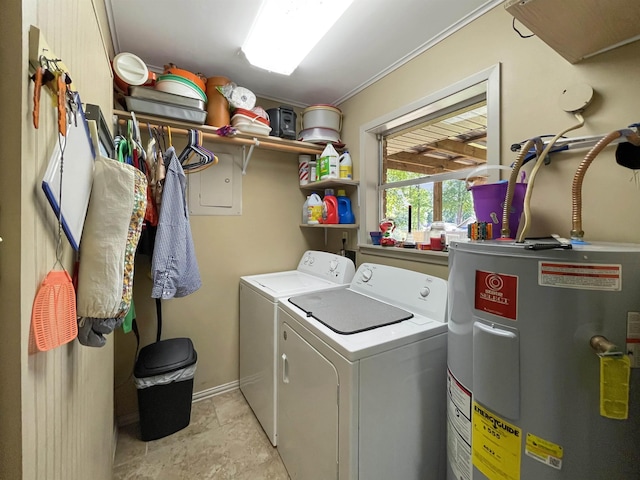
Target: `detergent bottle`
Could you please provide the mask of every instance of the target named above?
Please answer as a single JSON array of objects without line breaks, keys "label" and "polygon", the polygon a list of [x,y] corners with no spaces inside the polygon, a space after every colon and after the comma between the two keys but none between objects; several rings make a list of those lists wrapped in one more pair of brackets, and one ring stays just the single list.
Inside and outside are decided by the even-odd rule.
[{"label": "detergent bottle", "polygon": [[309,196],[307,211],[308,213],[308,224],[319,224],[322,219],[323,206],[323,202],[319,195],[315,193]]},{"label": "detergent bottle", "polygon": [[338,208],[337,199],[334,194],[334,189],[325,189],[325,194],[323,200],[322,215],[322,219],[321,223],[326,224],[338,224]]},{"label": "detergent bottle", "polygon": [[349,150],[345,150],[343,154],[339,158],[339,178],[344,179],[353,179],[353,173],[352,160],[348,151]]},{"label": "detergent bottle", "polygon": [[317,169],[318,173],[316,178],[320,180],[331,178],[338,178],[338,154],[332,144],[328,143],[317,161],[318,165]]},{"label": "detergent bottle", "polygon": [[309,216],[308,207],[310,196],[307,196],[302,209],[302,224],[308,224]]},{"label": "detergent bottle", "polygon": [[340,189],[337,196],[338,210],[338,216],[340,224],[351,224],[355,223],[355,219],[353,213],[350,199],[346,195],[345,190]]}]

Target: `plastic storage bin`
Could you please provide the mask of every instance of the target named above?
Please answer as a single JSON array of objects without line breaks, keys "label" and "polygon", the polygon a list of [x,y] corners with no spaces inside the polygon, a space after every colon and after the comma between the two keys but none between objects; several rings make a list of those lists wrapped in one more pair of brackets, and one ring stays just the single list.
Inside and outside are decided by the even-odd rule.
[{"label": "plastic storage bin", "polygon": [[156,342],[141,349],[134,370],[134,374],[137,391],[140,422],[141,440],[146,441],[158,439],[174,433],[188,426],[190,421],[193,387],[193,378],[195,371],[197,355],[192,342],[189,338],[175,338]]}]

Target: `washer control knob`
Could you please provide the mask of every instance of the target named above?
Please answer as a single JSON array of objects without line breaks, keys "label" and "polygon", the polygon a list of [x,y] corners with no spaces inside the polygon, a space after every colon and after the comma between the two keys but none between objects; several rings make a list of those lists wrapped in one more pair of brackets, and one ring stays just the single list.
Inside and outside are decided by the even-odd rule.
[{"label": "washer control knob", "polygon": [[335,271],[336,270],[338,266],[338,262],[334,259],[335,260],[331,260],[330,263],[329,268],[331,272]]},{"label": "washer control knob", "polygon": [[314,257],[310,255],[309,258],[309,265],[313,265],[315,261],[315,258]]},{"label": "washer control knob", "polygon": [[420,295],[424,298],[425,298],[430,294],[430,290],[429,287],[425,286],[420,291]]},{"label": "washer control knob", "polygon": [[368,268],[367,268],[362,271],[362,281],[364,282],[368,282],[371,278],[373,274],[372,270]]},{"label": "washer control knob", "polygon": [[308,263],[309,265],[309,261],[311,257],[311,256],[308,252],[304,257],[303,260],[303,264],[307,265]]}]

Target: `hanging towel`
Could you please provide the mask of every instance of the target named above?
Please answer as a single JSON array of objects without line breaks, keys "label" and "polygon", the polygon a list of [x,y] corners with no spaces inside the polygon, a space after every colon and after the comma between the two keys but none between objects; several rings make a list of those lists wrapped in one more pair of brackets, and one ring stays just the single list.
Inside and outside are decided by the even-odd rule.
[{"label": "hanging towel", "polygon": [[186,177],[173,147],[169,147],[165,154],[165,161],[168,165],[164,182],[160,211],[152,260],[152,267],[153,285],[151,297],[164,299],[187,296],[200,288],[201,280],[196,258],[189,221],[188,207],[186,200]]},{"label": "hanging towel", "polygon": [[[122,320],[130,309],[132,297],[135,252],[140,235],[146,207],[146,194],[147,184],[145,175],[139,170],[129,165],[99,156],[96,161],[90,202],[80,247],[81,256],[78,276],[77,315],[83,318],[81,328],[90,329],[99,337],[121,324]],[[103,339],[99,338],[95,341],[89,340],[94,333],[87,331],[78,339],[85,345],[99,346]],[[86,344],[82,339],[88,339]]]}]

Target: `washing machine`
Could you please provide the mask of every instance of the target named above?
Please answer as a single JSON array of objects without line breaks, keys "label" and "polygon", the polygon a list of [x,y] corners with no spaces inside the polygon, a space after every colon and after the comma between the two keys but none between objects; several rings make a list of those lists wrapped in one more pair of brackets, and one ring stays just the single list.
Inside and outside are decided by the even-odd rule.
[{"label": "washing machine", "polygon": [[242,392],[272,444],[277,446],[277,421],[276,400],[277,390],[276,373],[277,351],[277,305],[282,298],[309,292],[348,287],[355,272],[355,267],[352,261],[345,257],[321,251],[306,251],[301,258],[296,270],[246,276],[240,277],[240,319],[240,338],[239,353],[240,375],[239,384]]},{"label": "washing machine", "polygon": [[389,266],[366,263],[359,267],[349,288],[294,296],[280,303],[278,317],[278,451],[292,479],[387,480],[441,480],[446,474],[445,419],[447,308],[447,282],[443,279]]}]

